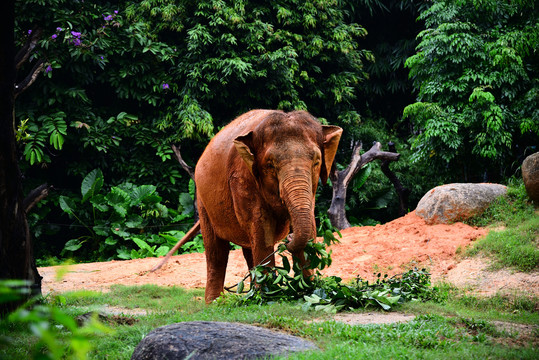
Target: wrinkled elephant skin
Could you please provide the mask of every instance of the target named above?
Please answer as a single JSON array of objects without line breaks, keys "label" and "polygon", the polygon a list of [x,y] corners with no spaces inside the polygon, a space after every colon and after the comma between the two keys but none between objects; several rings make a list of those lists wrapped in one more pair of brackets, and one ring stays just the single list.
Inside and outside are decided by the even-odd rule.
[{"label": "wrinkled elephant skin", "polygon": [[207,280],[205,298],[207,304],[217,298],[223,290],[230,242],[241,246],[249,268],[259,264],[269,256],[269,265],[274,265],[273,249],[275,244],[286,237],[292,227],[293,239],[288,245],[288,250],[304,263],[303,250],[308,240],[316,236],[314,212],[314,200],[319,178],[325,183],[331,168],[342,132],[341,128],[334,126],[323,126],[311,115],[304,111],[286,112],[270,110],[254,110],[240,116],[224,128],[211,140],[196,166],[195,178],[201,230],[204,241],[207,264]]}]

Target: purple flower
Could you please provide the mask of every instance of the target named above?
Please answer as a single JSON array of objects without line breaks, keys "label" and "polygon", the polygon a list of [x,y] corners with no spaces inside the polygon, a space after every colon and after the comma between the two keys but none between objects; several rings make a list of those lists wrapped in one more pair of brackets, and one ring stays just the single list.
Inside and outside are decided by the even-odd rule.
[{"label": "purple flower", "polygon": [[56,39],[57,38],[57,34],[53,34],[51,37],[52,39]]},{"label": "purple flower", "polygon": [[32,32],[31,28],[29,31],[28,29],[28,34],[29,36]]},{"label": "purple flower", "polygon": [[52,69],[51,65],[48,65],[45,70],[45,73],[47,73],[51,71],[52,71]]},{"label": "purple flower", "polygon": [[118,10],[116,10],[115,9],[114,14],[118,14]]},{"label": "purple flower", "polygon": [[80,46],[81,44],[81,40],[79,38],[75,38],[72,42],[75,46]]},{"label": "purple flower", "polygon": [[163,83],[162,86],[163,91],[164,90],[169,89],[169,84],[167,83]]},{"label": "purple flower", "polygon": [[105,58],[102,56],[100,56],[100,59],[103,60]]},{"label": "purple flower", "polygon": [[113,20],[113,16],[111,15],[104,16],[103,14],[104,18],[105,21],[109,21]]},{"label": "purple flower", "polygon": [[79,32],[71,31],[72,36],[75,38],[79,39],[81,37],[81,33]]},{"label": "purple flower", "polygon": [[56,31],[60,32],[64,30],[62,29],[64,28],[58,27],[57,26]]}]

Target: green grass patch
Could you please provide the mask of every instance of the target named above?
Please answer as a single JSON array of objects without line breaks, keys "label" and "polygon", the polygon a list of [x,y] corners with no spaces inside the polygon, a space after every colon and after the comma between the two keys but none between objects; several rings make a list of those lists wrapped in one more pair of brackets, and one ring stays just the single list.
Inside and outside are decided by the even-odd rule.
[{"label": "green grass patch", "polygon": [[526,324],[539,324],[539,298],[531,296],[527,294],[498,294],[488,297],[479,297],[457,288],[449,284],[444,283],[435,285],[440,293],[438,301],[418,302],[414,302],[403,304],[401,308],[402,311],[411,312],[415,314],[434,314],[453,318],[460,317],[475,318],[492,321],[496,320]]},{"label": "green grass patch", "polygon": [[494,268],[511,267],[524,272],[528,272],[539,268],[539,251],[538,247],[539,231],[539,216],[534,215],[529,219],[516,226],[499,231],[492,231],[484,238],[475,243],[474,246],[467,251],[467,255],[475,255],[479,253],[489,255],[495,259]]},{"label": "green grass patch", "polygon": [[485,237],[479,240],[465,252],[470,257],[481,253],[494,259],[494,268],[510,267],[520,271],[528,272],[539,268],[539,215],[527,196],[524,186],[521,182],[516,184],[509,185],[507,195],[499,198],[480,216],[473,218],[468,222],[473,225],[480,226],[504,227],[502,230],[493,230]]},{"label": "green grass patch", "polygon": [[471,225],[484,227],[489,226],[499,226],[514,227],[537,215],[535,213],[536,209],[527,194],[522,179],[512,179],[507,186],[507,194],[500,197],[490,204],[488,208],[483,213],[466,221]]},{"label": "green grass patch", "polygon": [[[478,298],[467,295],[462,291],[445,284],[438,284],[440,295],[436,301],[406,303],[398,306],[397,310],[417,315],[416,320],[406,323],[354,326],[334,321],[332,315],[322,311],[302,310],[300,303],[292,302],[239,306],[229,296],[210,306],[204,304],[201,290],[187,290],[175,287],[140,286],[134,287],[114,286],[109,293],[89,292],[68,293],[46,298],[46,302],[74,317],[93,311],[99,311],[106,306],[124,309],[147,310],[147,315],[123,315],[107,316],[105,323],[113,332],[92,333],[87,336],[92,349],[89,354],[89,359],[129,359],[136,346],[144,336],[157,327],[184,321],[221,321],[247,323],[282,331],[311,340],[317,344],[319,351],[288,355],[290,359],[365,359],[382,358],[405,359],[417,358],[426,359],[486,358],[501,359],[535,359],[539,354],[539,350],[528,343],[515,343],[516,336],[499,331],[492,325],[494,320],[530,324],[539,324],[538,299],[497,296],[490,298]],[[0,338],[9,338],[9,343],[0,345],[0,359],[28,359],[47,350],[44,346],[35,347],[39,339],[22,323],[10,323],[4,320],[0,324]],[[71,333],[53,319],[49,325],[57,330],[59,341],[67,346]],[[134,321],[119,321],[128,317]]]}]

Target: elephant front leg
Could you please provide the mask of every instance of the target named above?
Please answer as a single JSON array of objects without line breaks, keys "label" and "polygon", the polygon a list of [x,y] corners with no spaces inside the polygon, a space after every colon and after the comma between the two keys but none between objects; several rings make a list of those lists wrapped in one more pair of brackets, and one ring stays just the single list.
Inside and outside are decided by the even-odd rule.
[{"label": "elephant front leg", "polygon": [[205,293],[205,300],[208,304],[220,296],[224,289],[224,286],[226,271],[230,248],[229,242],[218,238],[216,238],[211,242],[204,240],[207,268],[207,277]]}]

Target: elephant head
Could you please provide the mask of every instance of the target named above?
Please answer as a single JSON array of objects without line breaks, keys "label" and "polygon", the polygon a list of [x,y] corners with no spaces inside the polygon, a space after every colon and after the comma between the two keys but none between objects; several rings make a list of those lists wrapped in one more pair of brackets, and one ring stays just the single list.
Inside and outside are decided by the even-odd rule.
[{"label": "elephant head", "polygon": [[314,200],[319,179],[326,183],[331,169],[342,132],[341,127],[321,125],[310,113],[302,111],[287,113],[277,112],[270,115],[253,130],[246,134],[238,137],[234,141],[235,147],[257,182],[259,189],[267,205],[276,216],[290,222],[294,234],[293,238],[287,245],[288,250],[301,259],[303,255],[302,251],[308,241],[316,236],[316,227],[314,213]]}]

